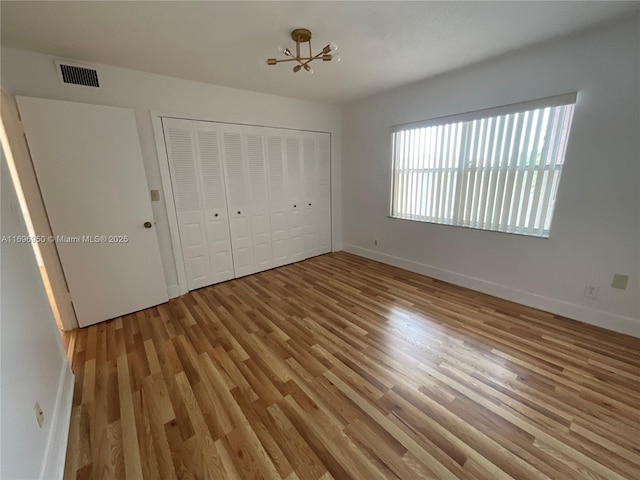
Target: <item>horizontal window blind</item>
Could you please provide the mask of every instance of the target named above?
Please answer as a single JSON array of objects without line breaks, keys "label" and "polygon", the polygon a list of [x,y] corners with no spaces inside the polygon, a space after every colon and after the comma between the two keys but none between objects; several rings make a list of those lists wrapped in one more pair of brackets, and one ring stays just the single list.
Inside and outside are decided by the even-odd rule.
[{"label": "horizontal window blind", "polygon": [[557,97],[449,117],[397,127],[393,130],[393,162],[391,215],[398,218],[544,237],[548,237],[575,103],[575,94]]}]

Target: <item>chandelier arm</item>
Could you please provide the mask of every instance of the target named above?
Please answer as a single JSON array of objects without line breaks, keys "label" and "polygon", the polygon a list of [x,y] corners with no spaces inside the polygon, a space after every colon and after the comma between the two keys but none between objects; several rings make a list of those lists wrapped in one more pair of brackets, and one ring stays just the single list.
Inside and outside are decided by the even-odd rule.
[{"label": "chandelier arm", "polygon": [[292,62],[295,61],[302,65],[306,62],[312,60],[316,57],[307,57],[295,58],[291,57],[293,58],[275,59],[276,63],[288,62]]},{"label": "chandelier arm", "polygon": [[321,52],[314,56],[307,59],[306,60],[303,64],[301,61],[301,66],[309,65],[308,64],[312,61],[316,59],[318,59],[324,54],[321,50]]},{"label": "chandelier arm", "polygon": [[300,61],[305,59],[291,58],[286,58],[284,59],[276,59],[276,63],[288,62],[297,61],[298,63],[302,63],[302,61]]}]

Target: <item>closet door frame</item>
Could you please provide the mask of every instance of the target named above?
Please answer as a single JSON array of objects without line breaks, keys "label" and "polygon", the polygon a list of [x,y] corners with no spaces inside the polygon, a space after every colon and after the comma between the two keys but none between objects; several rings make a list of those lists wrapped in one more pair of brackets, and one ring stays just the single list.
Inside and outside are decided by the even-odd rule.
[{"label": "closet door frame", "polygon": [[[150,113],[160,173],[162,190],[160,202],[152,202],[153,211],[164,211],[167,215],[169,231],[172,247],[172,251],[177,280],[177,284],[168,285],[169,298],[174,298],[188,293],[186,270],[182,253],[176,208],[168,161],[162,124],[162,118],[172,118],[195,121],[201,121],[251,127],[269,128],[286,131],[305,132],[311,132],[311,130],[304,130],[268,125],[255,125],[235,123],[209,117],[180,113],[151,110]],[[330,175],[332,175],[332,165],[330,160]],[[333,246],[333,233],[330,240]],[[329,134],[331,132],[319,132]]]}]

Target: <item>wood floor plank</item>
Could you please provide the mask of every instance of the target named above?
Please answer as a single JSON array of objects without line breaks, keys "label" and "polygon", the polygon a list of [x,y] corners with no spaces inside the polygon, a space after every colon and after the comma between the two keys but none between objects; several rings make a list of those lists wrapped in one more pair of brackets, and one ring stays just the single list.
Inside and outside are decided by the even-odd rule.
[{"label": "wood floor plank", "polygon": [[76,331],[73,363],[76,381],[64,479],[287,479],[291,480],[368,479],[590,479],[625,480],[640,478],[640,340],[563,318],[349,254],[334,253],[194,291],[165,304]]},{"label": "wood floor plank", "polygon": [[138,447],[142,473],[140,478],[162,478],[158,469],[158,460],[156,454],[155,445],[149,418],[143,411],[143,405],[141,392],[132,392],[133,399],[132,403],[134,411],[134,415],[136,424],[136,430],[138,438]]},{"label": "wood floor plank", "polygon": [[[172,459],[172,455],[165,429],[165,423],[162,419],[162,408],[159,404],[151,378],[149,378],[144,381],[141,393],[140,413],[145,417],[145,422],[149,425],[148,430],[153,441],[154,452],[157,464],[157,470],[162,480],[176,480],[177,476]],[[151,471],[156,470],[156,464],[151,459],[147,463]],[[151,451],[148,446],[145,448],[140,448],[141,453]],[[175,419],[169,422],[175,422]]]},{"label": "wood floor plank", "polygon": [[204,461],[208,477],[213,478],[225,478],[226,472],[216,449],[208,427],[186,374],[181,372],[176,375],[176,382],[180,393],[185,403],[187,409],[187,413],[193,426],[197,443],[202,453],[201,457]]},{"label": "wood floor plank", "polygon": [[129,376],[128,365],[126,358],[123,354],[117,358],[117,373],[119,392],[119,404],[122,422],[121,426],[122,432],[122,439],[125,471],[128,478],[142,478],[142,467],[140,459],[140,452],[134,412],[133,398]]}]

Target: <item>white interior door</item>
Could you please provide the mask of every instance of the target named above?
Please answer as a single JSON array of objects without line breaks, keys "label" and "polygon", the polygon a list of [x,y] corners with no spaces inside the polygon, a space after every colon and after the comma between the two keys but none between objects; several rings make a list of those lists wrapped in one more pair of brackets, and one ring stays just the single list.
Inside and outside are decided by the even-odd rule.
[{"label": "white interior door", "polygon": [[298,132],[285,133],[285,141],[287,172],[288,215],[287,219],[288,223],[289,257],[290,262],[295,262],[305,259],[304,213],[303,202],[303,176],[301,158],[301,138]]},{"label": "white interior door", "polygon": [[[18,103],[40,188],[54,236],[68,239],[56,243],[80,327],[86,326],[165,302],[168,296],[153,219],[148,189],[133,110],[38,98],[17,97]],[[150,222],[150,228],[145,228],[145,222]]]}]

